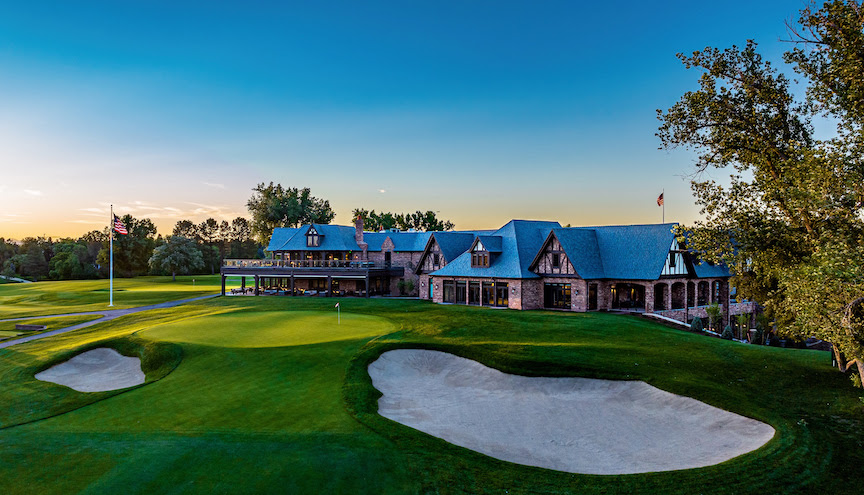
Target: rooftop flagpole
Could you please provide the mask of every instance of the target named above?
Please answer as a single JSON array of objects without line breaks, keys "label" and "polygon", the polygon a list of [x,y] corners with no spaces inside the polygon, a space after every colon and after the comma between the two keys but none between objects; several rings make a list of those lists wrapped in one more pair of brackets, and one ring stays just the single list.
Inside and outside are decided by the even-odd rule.
[{"label": "rooftop flagpole", "polygon": [[661,192],[661,196],[663,197],[662,208],[662,223],[666,224],[665,223],[665,187]]},{"label": "rooftop flagpole", "polygon": [[110,254],[109,256],[110,260],[109,277],[109,307],[113,307],[113,246],[114,228],[114,224],[113,203],[110,209],[109,236],[109,250]]}]

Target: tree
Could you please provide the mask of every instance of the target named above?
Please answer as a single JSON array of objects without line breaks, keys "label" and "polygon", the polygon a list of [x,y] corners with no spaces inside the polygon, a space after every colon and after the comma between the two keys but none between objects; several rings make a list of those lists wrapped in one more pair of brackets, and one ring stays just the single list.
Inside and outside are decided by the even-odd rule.
[{"label": "tree", "polygon": [[172,281],[176,281],[176,273],[184,274],[204,266],[204,261],[201,252],[198,248],[193,240],[184,237],[172,235],[168,237],[165,243],[154,249],[153,253],[149,260],[149,265],[153,270],[168,272],[172,274]]},{"label": "tree", "polygon": [[67,280],[97,278],[97,271],[89,256],[87,244],[77,242],[71,239],[64,239],[54,244],[53,248],[54,254],[49,263],[49,277],[53,280]]},{"label": "tree", "polygon": [[[127,228],[128,236],[106,231],[106,237],[114,234],[114,266],[115,274],[127,277],[147,273],[149,266],[149,260],[156,245],[156,228],[149,219],[136,219],[130,215],[124,215],[121,220]],[[107,243],[100,252],[98,258],[98,262],[106,272],[110,257],[109,247]]]},{"label": "tree", "polygon": [[[864,295],[864,271],[861,247],[864,236],[864,6],[864,1],[834,0],[818,8],[811,6],[803,10],[796,26],[789,25],[794,48],[784,56],[807,85],[806,101],[799,102],[791,95],[789,80],[761,58],[752,40],[745,47],[720,50],[711,47],[688,56],[678,55],[687,68],[702,69],[698,91],[687,92],[668,112],[657,111],[661,124],[658,134],[664,148],[684,146],[697,151],[696,174],[691,184],[705,219],[679,233],[686,234],[688,243],[710,261],[724,261],[731,267],[739,294],[762,302],[782,332],[792,336],[817,336],[834,343],[836,349],[860,364],[864,358],[863,332],[847,315],[852,304]],[[815,116],[829,116],[838,123],[836,136],[825,140],[815,139],[810,121]],[[730,168],[729,186],[701,177],[703,170]],[[860,377],[864,377],[864,366],[859,366]]]},{"label": "tree", "polygon": [[358,209],[353,210],[352,214],[354,218],[361,217],[364,221],[364,228],[371,231],[386,230],[393,228],[397,228],[403,230],[415,229],[421,231],[432,231],[451,230],[454,228],[454,224],[448,220],[438,220],[435,212],[430,210],[425,212],[417,211],[414,213],[408,214],[384,212],[378,213],[374,210]]},{"label": "tree", "polygon": [[271,182],[267,185],[261,183],[253,189],[254,193],[247,203],[247,207],[252,217],[252,231],[256,239],[263,245],[267,245],[274,228],[281,227],[295,227],[308,223],[330,224],[335,215],[327,200],[320,199],[312,196],[309,188],[283,188],[280,183],[275,185]]}]

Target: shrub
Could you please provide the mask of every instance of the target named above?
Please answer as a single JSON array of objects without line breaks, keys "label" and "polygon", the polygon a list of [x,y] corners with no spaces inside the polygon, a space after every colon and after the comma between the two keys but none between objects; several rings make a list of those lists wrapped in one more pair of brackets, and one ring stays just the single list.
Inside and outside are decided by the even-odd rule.
[{"label": "shrub", "polygon": [[726,325],[721,335],[721,338],[728,340],[732,340],[734,337],[733,331],[730,325]]},{"label": "shrub", "polygon": [[694,332],[701,332],[703,331],[703,327],[702,323],[701,318],[695,317],[691,322],[690,326],[690,330]]},{"label": "shrub", "polygon": [[713,303],[705,309],[709,319],[709,329],[715,331],[722,317],[722,311],[718,303]]}]

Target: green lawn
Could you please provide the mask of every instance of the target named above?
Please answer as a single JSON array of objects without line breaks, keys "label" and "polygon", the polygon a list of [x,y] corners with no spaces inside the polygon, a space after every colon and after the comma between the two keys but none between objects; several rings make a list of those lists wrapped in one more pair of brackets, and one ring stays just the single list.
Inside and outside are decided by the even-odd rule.
[{"label": "green lawn", "polygon": [[[99,318],[101,317],[97,315],[84,315],[80,316],[55,317],[51,318],[35,318],[23,320],[5,321],[0,321],[0,341],[11,339],[18,336],[28,336],[51,331],[72,326]],[[15,328],[16,324],[39,325],[45,325],[47,329],[40,331],[22,331]]]},{"label": "green lawn", "polygon": [[[142,277],[114,280],[114,306],[109,309],[109,280],[103,280],[40,282],[28,284],[5,284],[0,287],[0,319],[114,309],[120,309],[200,296],[218,292],[222,289],[219,275],[178,276],[176,282],[172,282],[171,277]],[[231,283],[239,286],[239,282],[229,279]]]},{"label": "green lawn", "polygon": [[[828,353],[749,346],[673,330],[639,318],[596,313],[521,312],[437,305],[418,301],[341,299],[342,324],[338,326],[332,298],[234,297],[132,315],[86,329],[0,351],[0,477],[0,493],[618,493],[860,493],[864,407],[848,379],[831,369]],[[447,350],[514,373],[646,380],[655,386],[770,423],[779,433],[764,448],[716,466],[696,470],[621,476],[576,475],[510,464],[463,449],[377,416],[377,396],[364,369],[384,350],[398,347],[420,347]],[[144,357],[148,383],[126,391],[85,394],[33,379],[32,374],[87,348],[108,345]]]}]

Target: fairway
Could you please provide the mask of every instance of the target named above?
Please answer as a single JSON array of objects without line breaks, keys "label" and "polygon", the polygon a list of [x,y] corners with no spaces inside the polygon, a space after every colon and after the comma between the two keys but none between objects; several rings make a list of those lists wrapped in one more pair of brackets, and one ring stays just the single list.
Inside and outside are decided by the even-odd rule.
[{"label": "fairway", "polygon": [[[143,312],[0,351],[0,494],[135,493],[561,493],[729,493],[810,493],[817,487],[833,494],[854,493],[864,480],[858,446],[863,441],[861,393],[831,367],[828,353],[749,346],[667,328],[640,318],[599,313],[579,314],[503,311],[402,300],[342,299],[342,324],[337,324],[333,298],[221,297],[174,307]],[[777,433],[765,446],[720,464],[661,473],[597,476],[572,474],[502,461],[446,442],[383,417],[378,412],[380,393],[373,386],[367,367],[388,350],[407,348],[444,351],[510,374],[643,381],[663,391],[689,397],[771,426]],[[123,391],[84,393],[36,379],[33,375],[84,351],[109,345],[129,356],[140,356],[147,383]]]},{"label": "fairway", "polygon": [[226,313],[213,316],[189,319],[180,322],[161,325],[138,334],[144,337],[156,340],[191,343],[215,346],[245,348],[295,346],[337,341],[368,338],[393,332],[396,328],[389,320],[379,317],[345,312],[341,313],[341,323],[337,322],[337,314],[334,310],[329,312],[315,311],[295,311],[289,312],[267,311],[247,311]]}]

